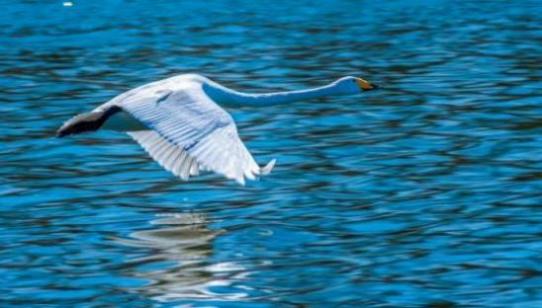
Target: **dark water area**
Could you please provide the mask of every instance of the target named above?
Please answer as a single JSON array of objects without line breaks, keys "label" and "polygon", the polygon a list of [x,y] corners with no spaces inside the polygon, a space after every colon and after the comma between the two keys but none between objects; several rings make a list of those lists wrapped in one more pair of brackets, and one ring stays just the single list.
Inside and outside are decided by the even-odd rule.
[{"label": "dark water area", "polygon": [[[181,305],[242,307],[261,306],[500,306],[537,307],[542,303],[542,1],[273,1],[73,1],[71,6],[60,1],[6,1],[0,15],[0,305],[165,306]],[[326,98],[267,108],[243,107],[229,110],[237,122],[240,134],[260,165],[275,157],[278,163],[271,175],[243,187],[210,173],[185,184],[165,171],[125,134],[107,131],[63,139],[52,138],[56,129],[72,115],[91,109],[126,90],[151,81],[189,72],[201,73],[231,88],[255,92],[318,86],[345,75],[361,76],[382,86],[380,90],[357,96]]]}]

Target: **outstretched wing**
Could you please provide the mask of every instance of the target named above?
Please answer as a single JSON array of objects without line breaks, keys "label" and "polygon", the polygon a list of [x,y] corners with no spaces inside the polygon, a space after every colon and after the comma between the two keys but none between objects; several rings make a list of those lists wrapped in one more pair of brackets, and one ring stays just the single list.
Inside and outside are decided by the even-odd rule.
[{"label": "outstretched wing", "polygon": [[198,83],[194,82],[178,83],[167,82],[151,87],[143,88],[138,92],[115,101],[115,105],[119,106],[153,131],[128,132],[132,137],[157,161],[166,169],[185,180],[191,175],[196,175],[198,170],[210,170],[223,175],[244,185],[245,178],[253,179],[258,175],[268,173],[274,164],[274,160],[264,168],[259,167],[240,139],[234,122],[230,115],[209,98]]}]

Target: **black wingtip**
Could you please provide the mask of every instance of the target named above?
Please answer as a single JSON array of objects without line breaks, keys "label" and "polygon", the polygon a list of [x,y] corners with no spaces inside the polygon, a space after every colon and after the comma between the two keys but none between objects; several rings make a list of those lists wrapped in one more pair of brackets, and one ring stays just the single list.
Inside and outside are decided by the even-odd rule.
[{"label": "black wingtip", "polygon": [[63,132],[64,131],[59,130],[57,132],[56,130],[55,137],[57,138],[61,138],[67,135]]},{"label": "black wingtip", "polygon": [[55,137],[60,138],[64,137],[71,134],[76,133],[77,129],[77,128],[81,123],[81,121],[79,121],[80,115],[78,115],[71,119],[65,123],[56,131],[55,136]]},{"label": "black wingtip", "polygon": [[56,133],[56,137],[61,138],[68,135],[77,134],[87,132],[95,131],[99,129],[109,117],[121,110],[118,106],[113,106],[103,111],[95,111],[87,113],[83,113],[76,116],[69,120],[65,123],[58,129]]}]

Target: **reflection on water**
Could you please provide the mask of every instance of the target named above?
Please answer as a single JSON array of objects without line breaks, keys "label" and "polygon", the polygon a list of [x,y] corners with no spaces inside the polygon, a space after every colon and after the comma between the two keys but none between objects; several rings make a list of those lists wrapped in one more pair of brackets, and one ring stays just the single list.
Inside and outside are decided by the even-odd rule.
[{"label": "reflection on water", "polygon": [[151,248],[152,253],[148,253],[145,257],[129,260],[127,270],[123,273],[149,281],[144,287],[132,291],[140,291],[159,301],[167,301],[184,299],[203,298],[218,300],[232,300],[241,299],[246,295],[242,293],[226,293],[212,292],[213,288],[220,287],[231,288],[235,282],[242,280],[246,275],[245,268],[232,262],[212,263],[213,241],[221,232],[208,229],[205,216],[196,214],[172,214],[164,215],[159,219],[152,221],[153,229],[131,233],[131,239],[119,239],[118,242],[125,245],[136,247]]},{"label": "reflection on water", "polygon": [[[272,6],[262,1],[235,0],[229,1],[75,1],[67,8],[59,1],[28,1],[14,1],[0,10],[0,248],[1,304],[9,306],[55,305],[138,306],[337,306],[508,306],[539,307],[542,300],[542,241],[540,237],[542,193],[542,64],[542,5],[540,1],[462,1],[440,0],[400,1],[274,1]],[[380,90],[357,96],[327,98],[268,108],[238,108],[230,110],[238,124],[240,135],[260,163],[278,158],[273,174],[243,187],[209,174],[188,183],[176,180],[156,164],[125,134],[105,132],[64,139],[51,138],[61,122],[137,85],[186,72],[199,72],[233,88],[254,91],[300,88],[319,85],[344,75],[359,75],[382,86]]]}]

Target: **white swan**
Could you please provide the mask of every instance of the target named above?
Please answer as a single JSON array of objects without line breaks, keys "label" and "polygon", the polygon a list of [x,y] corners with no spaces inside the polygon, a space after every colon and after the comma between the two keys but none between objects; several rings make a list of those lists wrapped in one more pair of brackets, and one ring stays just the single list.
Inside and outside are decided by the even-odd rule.
[{"label": "white swan", "polygon": [[219,104],[225,106],[249,105],[254,106],[267,106],[331,95],[341,95],[358,93],[377,88],[361,78],[345,77],[325,86],[306,90],[260,94],[248,94],[229,89],[200,75],[192,74],[184,74],[144,85],[119,95],[91,112],[78,115],[66,122],[57,132],[58,137],[84,132],[93,131],[102,128],[127,132],[134,139],[149,153],[151,157],[167,170],[184,180],[196,175],[202,170],[213,171],[244,185],[246,178],[253,180],[256,176],[268,174],[276,163],[274,159],[264,167],[260,168],[239,138],[234,120]]}]

